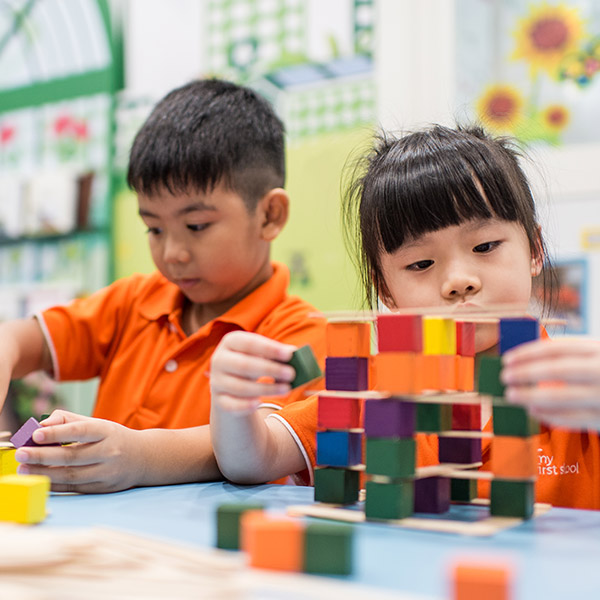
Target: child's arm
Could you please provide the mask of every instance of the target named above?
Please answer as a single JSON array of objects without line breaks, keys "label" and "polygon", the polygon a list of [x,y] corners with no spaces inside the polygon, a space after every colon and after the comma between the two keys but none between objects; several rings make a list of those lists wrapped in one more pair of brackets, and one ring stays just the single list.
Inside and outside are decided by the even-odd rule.
[{"label": "child's arm", "polygon": [[0,411],[3,406],[11,379],[20,378],[32,372],[43,369],[49,373],[53,372],[50,352],[37,319],[32,318],[5,322],[0,324]]},{"label": "child's arm", "polygon": [[[600,429],[600,341],[583,338],[559,338],[551,340],[541,340],[522,345],[503,355],[503,369],[502,378],[507,387],[507,399],[512,402],[525,405],[530,409],[532,415],[544,422],[573,429]],[[540,382],[556,382],[555,385],[535,386]]]},{"label": "child's arm", "polygon": [[286,427],[278,419],[265,419],[271,410],[263,409],[256,410],[260,397],[289,394],[291,382],[295,375],[294,369],[284,363],[290,360],[295,348],[253,333],[233,332],[224,337],[215,351],[211,361],[211,434],[214,453],[221,472],[228,479],[237,483],[261,483],[274,480],[303,470],[306,466],[302,453]]}]

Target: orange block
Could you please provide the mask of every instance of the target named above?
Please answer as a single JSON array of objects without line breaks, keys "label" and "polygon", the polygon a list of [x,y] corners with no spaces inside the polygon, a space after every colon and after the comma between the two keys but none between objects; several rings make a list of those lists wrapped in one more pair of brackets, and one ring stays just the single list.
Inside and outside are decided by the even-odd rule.
[{"label": "orange block", "polygon": [[460,358],[456,355],[439,355],[440,379],[440,389],[448,391],[457,391],[457,359]]},{"label": "orange block", "polygon": [[495,477],[507,479],[528,479],[537,476],[537,461],[536,446],[533,442],[533,438],[527,438],[508,436],[496,436],[492,439],[491,448],[491,470]]},{"label": "orange block", "polygon": [[465,356],[457,355],[456,358],[457,364],[456,368],[457,390],[467,392],[474,390],[474,368],[475,360],[473,356]]},{"label": "orange block", "polygon": [[422,369],[420,356],[413,353],[405,352],[387,352],[378,354],[373,357],[373,371],[375,384],[374,389],[381,391],[388,391],[394,394],[414,394],[421,393],[422,389]]},{"label": "orange block", "polygon": [[453,572],[453,591],[452,600],[509,600],[512,596],[512,571],[505,565],[483,565],[462,563],[455,566]]},{"label": "orange block", "polygon": [[327,356],[334,357],[369,357],[371,348],[370,335],[370,323],[332,322],[328,322],[326,330],[326,348]]},{"label": "orange block", "polygon": [[304,523],[284,517],[278,517],[270,515],[263,511],[248,511],[243,513],[240,522],[241,549],[247,552],[250,566],[260,568],[299,572],[303,572],[304,556]]},{"label": "orange block", "polygon": [[441,372],[440,355],[422,355],[419,357],[421,365],[423,377],[423,381],[422,385],[424,390],[441,390],[441,380],[440,376]]}]

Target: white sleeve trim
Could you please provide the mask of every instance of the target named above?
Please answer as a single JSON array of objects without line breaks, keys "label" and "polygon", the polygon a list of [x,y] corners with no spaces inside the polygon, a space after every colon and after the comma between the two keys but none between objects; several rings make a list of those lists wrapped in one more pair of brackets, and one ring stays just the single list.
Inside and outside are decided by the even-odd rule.
[{"label": "white sleeve trim", "polygon": [[51,357],[53,372],[53,377],[56,381],[60,381],[60,373],[58,361],[56,351],[53,342],[46,324],[42,312],[34,313],[34,318],[36,318],[40,326],[41,330],[49,349]]},{"label": "white sleeve trim", "polygon": [[310,479],[309,483],[310,487],[314,485],[313,469],[311,462],[301,441],[293,428],[281,415],[274,413],[267,416],[267,418],[276,418],[284,425],[291,435],[299,448],[304,458],[309,474]]},{"label": "white sleeve trim", "polygon": [[273,403],[263,402],[257,407],[260,408],[269,408],[277,410],[281,410],[282,407],[279,405]]}]

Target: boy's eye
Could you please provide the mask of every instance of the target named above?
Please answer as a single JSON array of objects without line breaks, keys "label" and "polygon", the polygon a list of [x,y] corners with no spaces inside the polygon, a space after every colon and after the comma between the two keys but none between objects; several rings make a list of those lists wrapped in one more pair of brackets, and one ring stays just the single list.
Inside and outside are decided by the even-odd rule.
[{"label": "boy's eye", "polygon": [[486,242],[478,245],[473,248],[473,252],[478,253],[487,253],[500,245],[502,243],[499,241],[493,241],[489,242]]},{"label": "boy's eye", "polygon": [[207,228],[209,224],[207,223],[203,223],[205,224],[188,224],[187,227],[190,231],[195,232],[199,232]]},{"label": "boy's eye", "polygon": [[433,265],[434,261],[432,260],[421,260],[423,261],[418,261],[407,266],[407,270],[417,271],[421,271],[426,269]]},{"label": "boy's eye", "polygon": [[155,227],[148,227],[147,229],[147,233],[150,234],[154,235],[158,235],[161,231],[159,228]]}]

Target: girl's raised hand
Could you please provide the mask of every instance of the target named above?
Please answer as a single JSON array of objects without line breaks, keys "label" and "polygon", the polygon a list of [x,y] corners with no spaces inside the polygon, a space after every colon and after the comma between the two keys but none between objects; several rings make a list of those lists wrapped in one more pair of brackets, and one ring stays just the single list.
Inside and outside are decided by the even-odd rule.
[{"label": "girl's raised hand", "polygon": [[502,381],[506,384],[506,397],[509,402],[525,405],[534,417],[551,425],[573,429],[600,429],[600,341],[583,338],[558,338],[551,340],[540,340],[522,345],[509,351],[503,355]]}]

